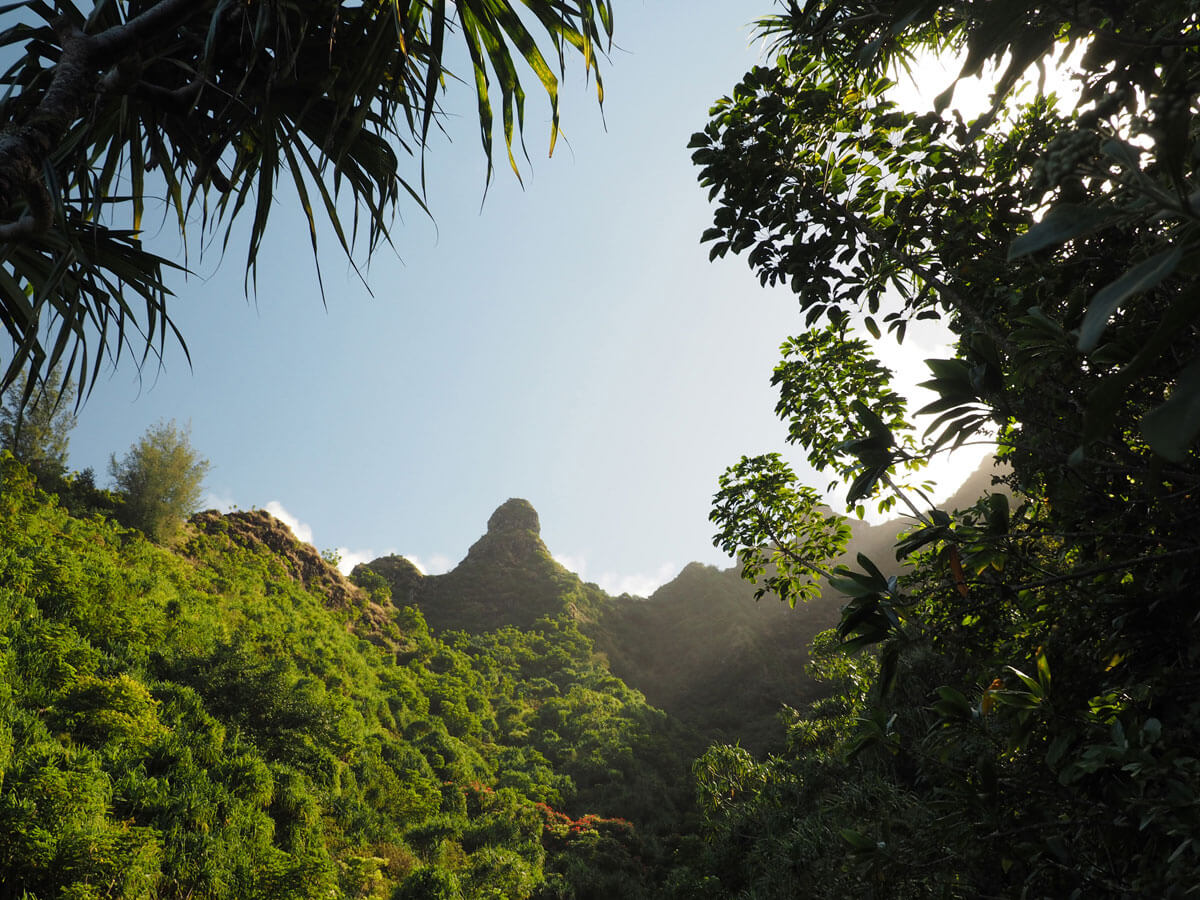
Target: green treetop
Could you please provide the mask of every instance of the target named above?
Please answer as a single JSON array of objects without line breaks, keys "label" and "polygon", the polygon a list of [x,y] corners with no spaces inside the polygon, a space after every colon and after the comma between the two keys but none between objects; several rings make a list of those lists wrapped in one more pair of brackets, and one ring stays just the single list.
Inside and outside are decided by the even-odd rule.
[{"label": "green treetop", "polygon": [[57,371],[50,372],[44,384],[31,387],[27,378],[22,376],[0,394],[0,449],[9,450],[30,469],[40,476],[56,476],[65,474],[68,454],[69,434],[76,424],[74,412],[75,388],[70,378],[62,382]]},{"label": "green treetop", "polygon": [[137,528],[157,543],[166,543],[173,537],[183,519],[197,510],[201,499],[203,479],[209,468],[208,461],[200,457],[191,446],[189,429],[181,429],[172,421],[153,425],[119,461],[114,454],[110,459],[110,472],[116,487],[124,496],[122,517],[126,525]]}]

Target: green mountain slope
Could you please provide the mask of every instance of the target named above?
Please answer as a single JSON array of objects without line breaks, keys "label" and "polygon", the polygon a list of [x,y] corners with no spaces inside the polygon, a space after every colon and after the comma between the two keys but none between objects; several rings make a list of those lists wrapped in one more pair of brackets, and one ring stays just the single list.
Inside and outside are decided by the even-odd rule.
[{"label": "green mountain slope", "polygon": [[[538,514],[526,500],[509,499],[494,512],[484,533],[460,564],[444,575],[424,576],[402,556],[382,557],[364,566],[387,580],[393,596],[419,607],[434,631],[460,630],[477,635],[508,626],[526,628],[542,616],[564,616],[577,623],[611,665],[613,673],[644,694],[648,701],[712,740],[730,740],[758,750],[780,743],[785,734],[778,718],[782,706],[801,706],[828,692],[828,685],[813,680],[807,671],[809,647],[818,633],[836,624],[843,599],[830,589],[820,600],[792,609],[769,596],[755,601],[755,587],[740,578],[737,568],[723,569],[693,563],[647,599],[611,596],[557,564],[541,539]],[[848,562],[864,552],[890,574],[897,571],[890,547],[903,524],[902,519],[875,526],[852,520],[853,537],[844,559]],[[991,483],[991,467],[979,469],[945,505],[949,508],[969,505]]]},{"label": "green mountain slope", "polygon": [[377,585],[369,592],[349,583],[264,512],[196,516],[175,553],[100,517],[74,518],[8,457],[0,471],[0,898],[205,898],[656,897],[666,839],[686,821],[690,804],[684,732],[613,675],[572,620],[564,616],[474,637],[433,636],[417,609],[396,607]]},{"label": "green mountain slope", "polygon": [[541,539],[538,515],[527,501],[512,498],[500,506],[489,519],[486,532],[472,547],[454,570],[444,575],[414,579],[405,574],[405,563],[391,557],[369,563],[370,568],[389,579],[394,595],[405,594],[420,608],[433,628],[440,630],[459,629],[477,633],[506,626],[527,627],[543,616],[567,615],[579,622],[593,620],[609,599],[598,588],[584,584],[554,560]]}]

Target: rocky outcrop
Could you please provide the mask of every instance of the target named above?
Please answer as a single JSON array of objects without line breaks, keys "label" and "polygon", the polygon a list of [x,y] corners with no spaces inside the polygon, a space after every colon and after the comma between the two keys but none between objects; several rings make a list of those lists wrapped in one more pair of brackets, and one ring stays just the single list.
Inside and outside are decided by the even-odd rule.
[{"label": "rocky outcrop", "polygon": [[287,525],[264,510],[259,509],[222,514],[214,509],[196,514],[189,521],[192,526],[203,533],[214,536],[223,535],[236,544],[252,551],[263,546],[276,557],[290,577],[298,581],[308,590],[327,596],[331,608],[363,607],[365,595],[334,567],[327,562],[313,546],[300,542]]},{"label": "rocky outcrop", "polygon": [[527,500],[516,498],[511,498],[496,509],[489,518],[487,525],[488,534],[499,534],[505,532],[529,532],[540,538],[540,524],[537,512]]},{"label": "rocky outcrop", "polygon": [[597,589],[583,584],[578,577],[555,562],[541,539],[538,513],[528,501],[514,497],[501,504],[489,518],[487,532],[472,545],[464,559],[448,574],[414,578],[412,566],[397,562],[398,557],[383,557],[366,565],[389,581],[396,605],[417,605],[433,628],[482,632],[510,625],[529,627],[540,617],[566,614],[582,620],[595,615],[594,604],[605,595]]}]

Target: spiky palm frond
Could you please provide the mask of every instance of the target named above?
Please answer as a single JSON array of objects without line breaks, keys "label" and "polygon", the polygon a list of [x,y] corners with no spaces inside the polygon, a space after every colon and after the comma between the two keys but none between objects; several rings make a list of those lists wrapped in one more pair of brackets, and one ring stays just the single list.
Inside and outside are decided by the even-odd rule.
[{"label": "spiky palm frond", "polygon": [[[103,364],[130,349],[142,360],[162,352],[168,334],[182,339],[171,322],[165,273],[186,265],[147,251],[140,239],[148,198],[162,192],[186,248],[191,225],[227,246],[235,220],[250,218],[245,266],[251,284],[278,185],[289,182],[298,194],[316,252],[319,219],[323,218],[348,256],[358,246],[370,253],[387,241],[397,206],[407,200],[425,210],[423,186],[400,173],[403,156],[422,156],[432,127],[438,121],[452,36],[466,46],[490,180],[495,135],[501,135],[511,166],[518,170],[513,148],[523,132],[525,99],[518,64],[528,67],[550,100],[552,150],[558,127],[558,79],[569,53],[578,54],[603,95],[597,60],[612,32],[612,10],[607,0],[360,0],[98,0],[94,5],[26,0],[0,7],[13,24],[0,31],[0,48],[21,53],[0,77],[0,214],[0,317],[14,350],[0,365],[0,387],[24,370],[37,374],[64,360],[71,365],[84,395]],[[500,126],[494,127],[494,85],[499,88]]]}]

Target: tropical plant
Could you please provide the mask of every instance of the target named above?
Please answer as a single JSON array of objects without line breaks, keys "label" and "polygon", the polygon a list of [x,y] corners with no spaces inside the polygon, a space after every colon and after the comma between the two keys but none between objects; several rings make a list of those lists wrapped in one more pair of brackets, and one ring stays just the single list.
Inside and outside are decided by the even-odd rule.
[{"label": "tropical plant", "polygon": [[157,543],[167,543],[188,515],[196,511],[201,499],[203,480],[210,463],[198,455],[190,444],[190,429],[179,427],[172,421],[152,425],[119,461],[114,454],[110,459],[110,474],[123,498],[121,516],[126,525],[137,528]]},{"label": "tropical plant", "polygon": [[[724,874],[726,891],[768,896],[1182,896],[1196,881],[1200,860],[1196,818],[1183,799],[1200,790],[1194,747],[1200,734],[1193,689],[1200,680],[1196,613],[1188,586],[1200,573],[1196,492],[1200,485],[1200,309],[1195,302],[1200,227],[1195,206],[1200,158],[1200,9],[1185,0],[1126,5],[1011,2],[967,4],[796,2],[761,25],[777,41],[778,59],[747,74],[692,142],[702,182],[715,202],[711,255],[742,253],[762,281],[792,288],[810,331],[784,344],[778,411],[809,460],[847,486],[849,507],[871,498],[905,504],[913,519],[895,554],[915,568],[906,579],[886,578],[869,558],[827,575],[847,599],[838,631],[845,649],[876,653],[868,705],[845,704],[855,720],[835,763],[852,767],[835,781],[823,778],[821,727],[801,716],[790,753],[768,766],[710,752],[705,813],[725,852],[753,845],[756,857]],[[760,462],[745,459],[726,474],[713,511],[718,543],[736,550],[756,577],[767,554],[804,563],[777,569],[766,586],[793,597],[827,564],[805,544],[816,513],[778,456],[774,491]],[[853,331],[902,342],[911,321],[938,319],[958,338],[955,357],[928,361],[935,400],[918,412],[933,419],[919,439],[886,374]],[[961,514],[939,509],[899,477],[952,447],[994,440],[1016,500],[997,490]],[[961,73],[927,112],[898,107],[891,76],[923,54],[963,58]],[[954,85],[998,65],[991,107],[970,121],[952,109]],[[1035,82],[1014,93],[1023,77],[1064,61],[1074,50],[1080,94],[1066,102]],[[737,788],[736,821],[719,802],[734,774],[761,787]]]},{"label": "tropical plant", "polygon": [[[552,151],[558,128],[558,77],[570,49],[591,72],[613,27],[608,0],[528,0],[521,4],[483,0],[394,0],[231,3],[227,0],[120,0],[109,2],[19,0],[1,8],[11,24],[0,32],[0,46],[13,61],[0,77],[6,90],[0,106],[0,317],[14,348],[0,374],[0,385],[8,385],[23,369],[36,374],[63,362],[85,394],[103,362],[129,349],[143,362],[177,334],[170,313],[168,275],[186,266],[142,245],[143,218],[160,195],[186,246],[189,226],[198,220],[205,239],[227,246],[235,220],[250,218],[245,272],[251,284],[278,185],[290,181],[307,219],[315,255],[320,212],[348,256],[360,240],[368,254],[388,240],[394,213],[405,197],[424,209],[423,180],[403,173],[404,154],[423,156],[429,135],[442,114],[438,99],[447,79],[462,76],[474,83],[481,137],[491,177],[494,133],[498,132],[515,171],[514,145],[524,126],[524,94],[518,66],[528,66],[550,99]],[[446,62],[456,32],[465,51],[464,72],[452,73]]]}]

